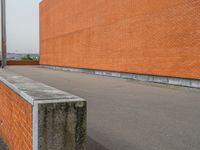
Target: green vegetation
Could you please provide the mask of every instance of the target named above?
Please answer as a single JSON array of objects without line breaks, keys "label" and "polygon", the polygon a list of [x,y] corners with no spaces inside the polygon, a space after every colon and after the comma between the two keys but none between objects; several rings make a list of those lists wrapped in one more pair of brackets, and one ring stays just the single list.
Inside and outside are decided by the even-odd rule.
[{"label": "green vegetation", "polygon": [[21,60],[33,60],[33,59],[28,53],[27,55],[21,58]]}]

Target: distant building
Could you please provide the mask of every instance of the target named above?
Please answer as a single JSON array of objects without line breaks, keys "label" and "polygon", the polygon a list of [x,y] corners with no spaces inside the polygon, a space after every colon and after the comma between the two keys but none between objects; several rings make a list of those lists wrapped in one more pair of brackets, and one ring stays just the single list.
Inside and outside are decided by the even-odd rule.
[{"label": "distant building", "polygon": [[8,53],[7,55],[7,59],[10,60],[20,60],[26,57],[28,56],[26,55],[29,55],[31,59],[35,60],[39,60],[39,55],[37,54],[33,54],[19,53]]}]

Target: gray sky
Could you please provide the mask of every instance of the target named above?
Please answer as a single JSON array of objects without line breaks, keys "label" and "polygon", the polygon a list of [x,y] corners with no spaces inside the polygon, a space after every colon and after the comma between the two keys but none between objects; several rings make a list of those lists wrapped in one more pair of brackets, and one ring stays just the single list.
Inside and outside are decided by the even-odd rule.
[{"label": "gray sky", "polygon": [[39,2],[42,0],[6,0],[7,30],[7,40],[8,52],[25,53],[38,53],[39,51]]}]

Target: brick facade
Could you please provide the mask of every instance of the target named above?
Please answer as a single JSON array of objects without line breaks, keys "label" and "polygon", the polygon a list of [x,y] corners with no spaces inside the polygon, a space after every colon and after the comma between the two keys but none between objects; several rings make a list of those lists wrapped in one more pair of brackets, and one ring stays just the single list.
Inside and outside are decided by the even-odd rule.
[{"label": "brick facade", "polygon": [[9,150],[32,150],[32,106],[15,93],[2,83],[0,83],[0,107],[1,105],[0,114],[0,133],[4,139],[9,148]]},{"label": "brick facade", "polygon": [[[8,60],[7,63],[7,65],[39,65],[39,61],[29,60]],[[0,63],[1,65],[1,60]]]},{"label": "brick facade", "polygon": [[82,1],[78,0],[43,0],[40,6],[40,55],[40,63],[50,65],[74,67],[96,69],[145,74],[191,78],[200,78],[200,19],[200,0],[111,0],[86,0]]}]

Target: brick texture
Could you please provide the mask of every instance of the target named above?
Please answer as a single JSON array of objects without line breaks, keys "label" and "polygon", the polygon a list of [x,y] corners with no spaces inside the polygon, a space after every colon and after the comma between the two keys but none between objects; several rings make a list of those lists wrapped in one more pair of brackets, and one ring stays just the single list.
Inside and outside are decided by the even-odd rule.
[{"label": "brick texture", "polygon": [[9,148],[9,150],[31,150],[32,148],[32,106],[12,91],[7,87],[4,84],[0,83],[0,133],[4,139]]},{"label": "brick texture", "polygon": [[[39,65],[39,61],[25,60],[8,60],[7,63],[7,65]],[[1,66],[1,62],[0,60],[0,64]]]},{"label": "brick texture", "polygon": [[43,0],[40,6],[40,64],[74,67],[107,70],[136,73],[193,78],[200,78],[200,0]]}]

